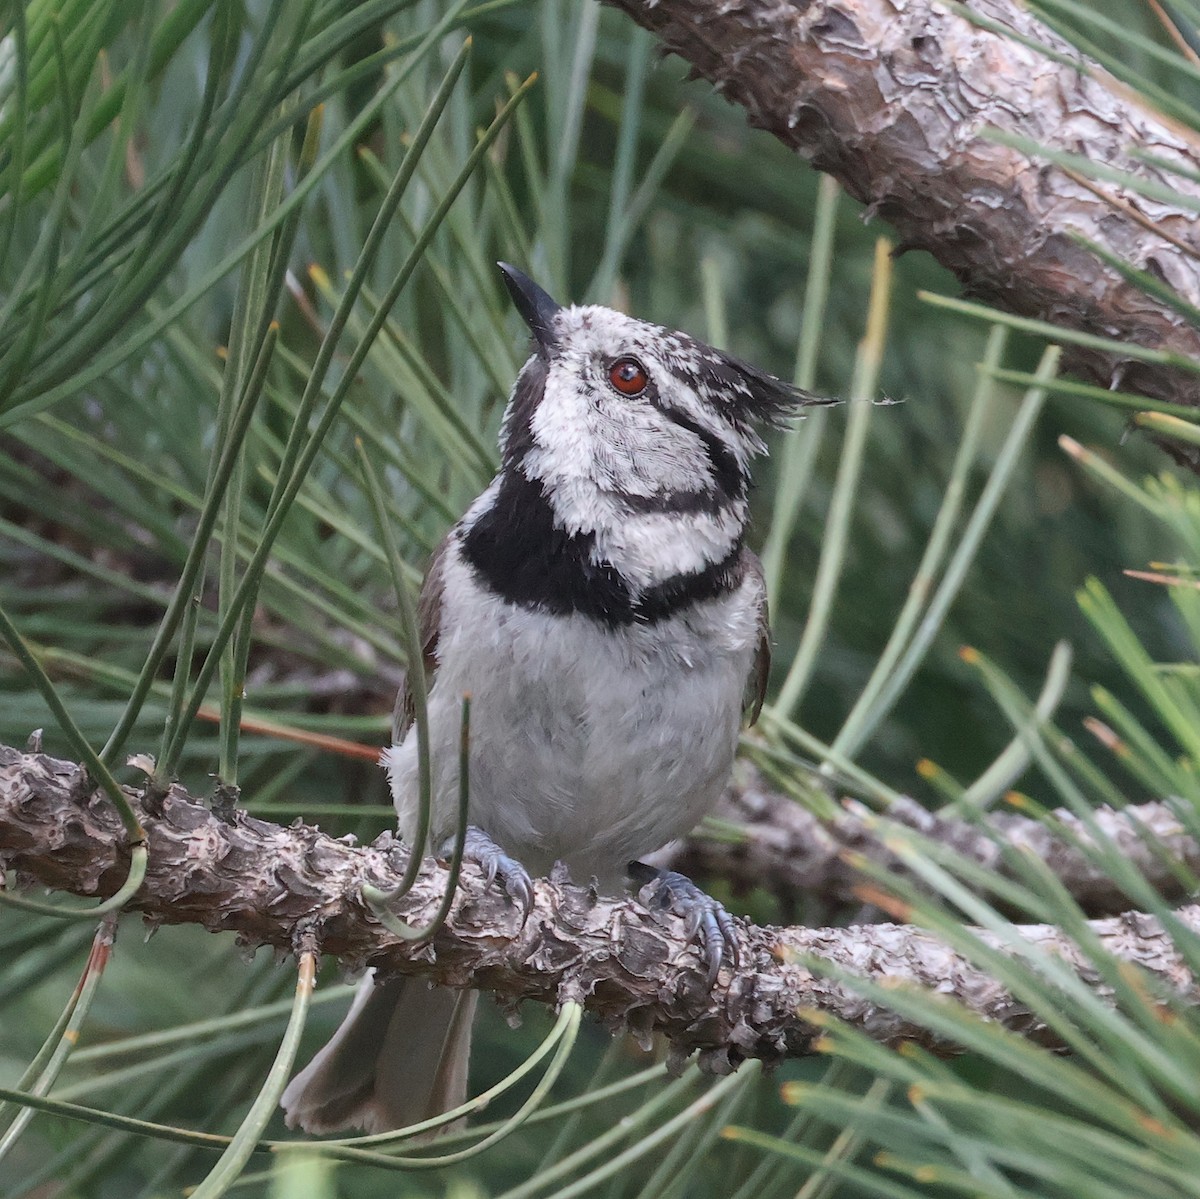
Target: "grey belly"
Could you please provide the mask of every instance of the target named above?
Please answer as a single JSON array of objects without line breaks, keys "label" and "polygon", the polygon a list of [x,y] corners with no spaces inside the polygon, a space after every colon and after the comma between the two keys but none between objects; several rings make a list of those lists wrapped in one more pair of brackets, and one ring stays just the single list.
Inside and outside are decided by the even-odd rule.
[{"label": "grey belly", "polygon": [[556,655],[542,661],[554,667],[481,676],[474,695],[471,770],[472,820],[538,872],[562,859],[579,878],[623,871],[627,862],[690,830],[714,802],[730,771],[740,719],[740,683],[737,663],[710,660],[682,670],[677,663],[612,661],[611,655],[581,653],[565,663]]}]

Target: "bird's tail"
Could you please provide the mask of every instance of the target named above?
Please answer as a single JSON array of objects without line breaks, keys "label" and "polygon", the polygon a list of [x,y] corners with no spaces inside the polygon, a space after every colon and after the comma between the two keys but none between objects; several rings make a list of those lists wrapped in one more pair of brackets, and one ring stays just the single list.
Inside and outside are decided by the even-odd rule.
[{"label": "bird's tail", "polygon": [[363,979],[348,1015],[330,1040],[289,1084],[281,1099],[287,1125],[316,1135],[356,1127],[373,1134],[400,1128],[451,1110],[465,1101],[471,1029],[478,993],[429,987],[421,980],[393,976],[376,986],[372,974]]}]

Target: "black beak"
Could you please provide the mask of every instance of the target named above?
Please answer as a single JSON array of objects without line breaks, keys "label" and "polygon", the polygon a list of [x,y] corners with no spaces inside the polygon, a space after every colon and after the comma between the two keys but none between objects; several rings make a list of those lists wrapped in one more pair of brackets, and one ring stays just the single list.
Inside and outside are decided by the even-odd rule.
[{"label": "black beak", "polygon": [[561,307],[541,288],[522,272],[511,265],[502,262],[497,264],[516,308],[531,330],[539,351],[543,355],[547,354],[554,346],[553,321]]}]

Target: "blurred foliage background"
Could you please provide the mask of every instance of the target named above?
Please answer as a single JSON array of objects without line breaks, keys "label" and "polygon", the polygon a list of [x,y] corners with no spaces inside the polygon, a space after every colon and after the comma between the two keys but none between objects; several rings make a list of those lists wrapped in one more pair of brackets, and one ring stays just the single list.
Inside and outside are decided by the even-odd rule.
[{"label": "blurred foliage background", "polygon": [[[772,542],[777,688],[802,641],[821,557],[833,537],[844,559],[794,718],[815,738],[833,742],[888,640],[939,512],[973,405],[975,447],[958,478],[971,505],[1010,450],[1011,476],[945,618],[893,708],[878,711],[853,759],[870,775],[936,804],[979,775],[1013,738],[1012,725],[958,648],[978,646],[1024,696],[1037,695],[1059,640],[1074,652],[1054,721],[1077,738],[1100,686],[1162,737],[1164,719],[1081,613],[1075,595],[1089,576],[1107,587],[1152,661],[1190,661],[1193,629],[1167,591],[1121,573],[1180,555],[1181,529],[1062,453],[1065,432],[1134,481],[1166,464],[1119,412],[1052,393],[1023,445],[1008,443],[1023,391],[981,377],[988,323],[919,300],[921,290],[957,295],[958,284],[922,254],[880,267],[875,242],[889,233],[699,82],[618,14],[560,0],[243,4],[34,1],[5,6],[0,77],[0,601],[37,652],[85,737],[114,763],[142,751],[201,794],[232,784],[251,811],[369,838],[391,823],[381,771],[237,722],[241,714],[380,746],[404,659],[394,597],[355,455],[356,437],[387,482],[392,526],[415,581],[432,546],[492,473],[501,405],[526,349],[492,263],[520,263],[562,301],[603,302],[702,337],[831,396],[850,396],[872,287],[890,287],[885,346],[861,436],[857,476],[845,472],[849,403],[808,419],[781,441],[760,476],[756,540]],[[145,943],[129,917],[55,1096],[190,1128],[231,1132],[263,1079],[283,1027],[293,971],[190,928],[167,928]],[[897,1188],[718,1138],[731,1121],[854,1161],[867,1121],[904,1088],[849,1052],[728,1089],[649,1152],[588,1186],[605,1195],[1082,1194],[1076,1183],[992,1156],[964,1182]],[[689,1075],[652,1111],[662,1080],[526,1128],[479,1159],[433,1173],[398,1174],[310,1159],[274,1174],[256,1158],[238,1189],[258,1194],[553,1195],[693,1102],[704,1088]],[[212,1153],[38,1114],[21,1136],[0,1142],[0,1186],[10,1195],[173,1195],[203,1177]],[[48,1034],[82,966],[93,927],[4,910],[0,927],[0,1083],[16,1081]],[[1184,105],[1196,103],[1196,71],[1147,48],[1173,45],[1148,4],[1108,0],[1117,30],[1061,3],[1047,12]],[[17,746],[42,725],[48,751],[72,758],[72,747],[13,658],[1,659],[0,741]],[[554,1095],[576,1097],[650,1064],[638,1049],[587,1026]],[[513,1069],[551,1025],[547,1012],[527,1011],[519,1031],[486,1003],[474,1066],[480,1087]],[[815,1079],[865,1106],[802,1128],[779,1083]],[[1019,1094],[1019,1070],[1001,1065],[1004,1051],[971,1055],[947,1070],[980,1097]],[[345,1002],[329,971],[303,1052],[328,1035]],[[1013,333],[1002,348],[1004,367],[1032,373],[1045,343]],[[1121,774],[1105,759],[1099,771],[1133,801],[1155,793],[1155,776]],[[1064,801],[1045,771],[1020,783],[1050,808]],[[611,1148],[573,1162],[626,1112],[635,1113]],[[151,646],[165,612],[179,619],[155,661]],[[844,535],[826,525],[839,494],[850,506]],[[756,917],[773,915],[767,895],[746,899]],[[194,550],[207,513],[213,545]],[[479,128],[493,138],[470,162]]]}]

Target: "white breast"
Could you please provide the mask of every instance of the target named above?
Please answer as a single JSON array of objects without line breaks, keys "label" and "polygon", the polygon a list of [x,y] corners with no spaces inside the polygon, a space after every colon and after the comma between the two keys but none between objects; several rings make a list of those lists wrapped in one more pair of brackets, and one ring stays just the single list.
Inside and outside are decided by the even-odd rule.
[{"label": "white breast", "polygon": [[[651,626],[632,625],[610,630],[582,616],[552,616],[509,605],[479,587],[452,543],[446,555],[437,671],[429,699],[434,782],[434,837],[439,839],[452,833],[458,786],[458,740],[462,694],[472,695],[470,776],[471,820],[536,874],[562,859],[577,880],[618,881],[629,861],[690,830],[714,803],[728,777],[740,725],[743,690],[757,643],[761,585],[751,572],[735,593],[702,603]],[[384,752],[402,835],[411,835],[416,821],[416,734],[411,730],[402,744]]]}]

